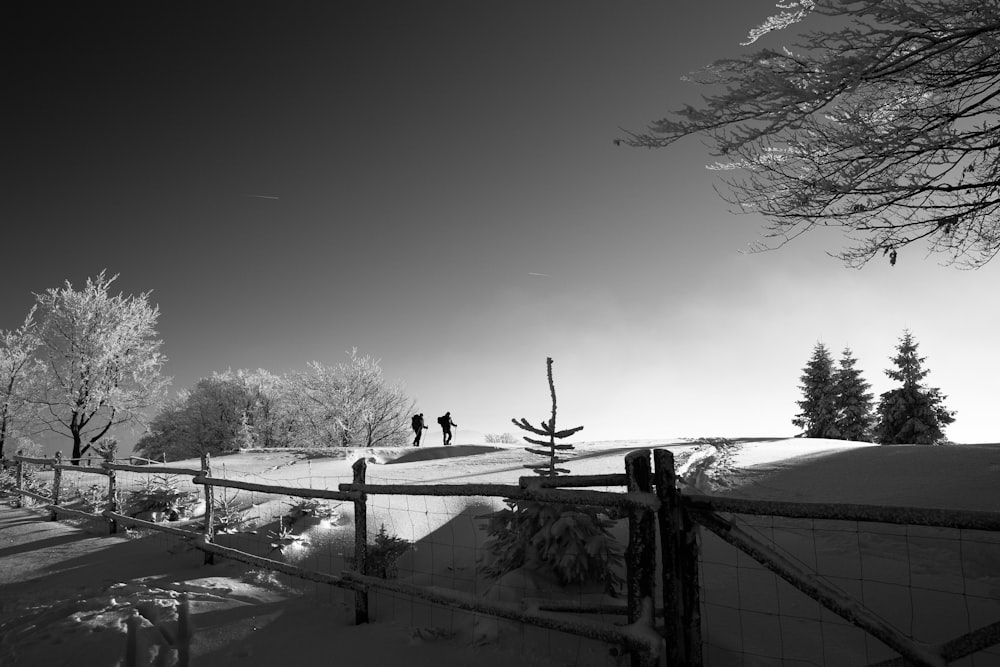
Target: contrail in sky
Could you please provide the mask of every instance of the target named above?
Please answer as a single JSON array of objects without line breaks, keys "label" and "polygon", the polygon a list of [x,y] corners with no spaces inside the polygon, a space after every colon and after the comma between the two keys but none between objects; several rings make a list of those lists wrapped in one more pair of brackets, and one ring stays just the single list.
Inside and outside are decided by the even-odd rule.
[{"label": "contrail in sky", "polygon": [[278,196],[263,195],[247,195],[247,197],[257,198],[261,198],[277,200],[280,199]]},{"label": "contrail in sky", "polygon": [[551,277],[550,274],[541,273],[530,272],[527,274],[531,276],[546,277]]}]

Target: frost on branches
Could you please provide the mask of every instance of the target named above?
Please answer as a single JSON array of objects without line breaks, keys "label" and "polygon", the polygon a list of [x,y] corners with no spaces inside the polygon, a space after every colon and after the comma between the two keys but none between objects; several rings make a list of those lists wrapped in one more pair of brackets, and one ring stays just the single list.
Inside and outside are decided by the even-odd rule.
[{"label": "frost on branches", "polygon": [[833,254],[857,268],[879,255],[894,264],[901,249],[918,242],[950,263],[979,268],[1000,250],[1000,3],[980,0],[797,0],[778,4],[779,12],[751,31],[746,44],[775,40],[790,25],[802,31],[791,45],[774,45],[737,57],[718,61],[688,78],[712,88],[699,106],[687,106],[650,125],[646,132],[630,133],[619,143],[652,148],[664,147],[690,134],[708,136],[728,191],[723,195],[739,212],[760,213],[769,221],[755,251],[777,247],[818,226],[842,228],[849,244]]},{"label": "frost on branches", "polygon": [[170,379],[160,374],[165,359],[159,350],[163,342],[155,337],[159,309],[149,303],[149,292],[137,296],[111,295],[108,290],[117,276],[107,278],[103,270],[95,279],[87,279],[84,288],[77,290],[67,281],[63,287],[36,295],[39,318],[40,356],[45,361],[45,373],[38,391],[31,399],[39,408],[38,417],[47,429],[71,437],[74,463],[116,425],[141,423],[144,411],[160,400]]},{"label": "frost on branches", "polygon": [[401,446],[408,441],[409,421],[414,405],[401,384],[388,382],[384,377],[379,360],[367,355],[360,355],[356,348],[349,352],[350,362],[330,366],[316,362],[309,363],[309,372],[300,374],[291,380],[291,391],[300,433],[299,437],[314,446],[329,446],[333,441],[343,446]]},{"label": "frost on branches", "polygon": [[42,362],[34,355],[41,342],[37,334],[37,324],[33,318],[37,308],[32,308],[19,329],[0,331],[0,460],[4,455],[5,444],[16,437],[30,434],[32,418],[29,397],[32,385],[44,370]]}]

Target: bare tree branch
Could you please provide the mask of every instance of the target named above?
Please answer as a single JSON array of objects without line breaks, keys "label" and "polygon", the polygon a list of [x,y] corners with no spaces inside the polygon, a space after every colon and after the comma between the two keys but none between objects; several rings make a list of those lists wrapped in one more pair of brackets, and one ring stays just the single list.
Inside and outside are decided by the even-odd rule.
[{"label": "bare tree branch", "polygon": [[718,91],[705,96],[702,105],[685,107],[650,125],[646,132],[627,132],[618,143],[651,148],[666,147],[691,134],[706,136],[720,161],[709,167],[722,173],[726,200],[739,212],[762,214],[768,221],[761,242],[752,251],[777,247],[818,226],[843,228],[849,246],[831,254],[858,268],[881,253],[893,260],[903,248],[919,242],[949,263],[972,268],[986,264],[1000,251],[1000,10],[996,3],[973,0],[792,0],[778,6],[784,9],[751,32],[748,45],[791,25],[804,25],[817,15],[833,19],[839,28],[804,33],[793,48],[765,48],[738,58],[720,60],[688,78]]}]

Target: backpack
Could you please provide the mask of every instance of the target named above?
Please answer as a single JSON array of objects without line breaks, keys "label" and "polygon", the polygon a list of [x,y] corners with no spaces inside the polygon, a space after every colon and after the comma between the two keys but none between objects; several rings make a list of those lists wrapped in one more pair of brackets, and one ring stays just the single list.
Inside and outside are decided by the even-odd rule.
[{"label": "backpack", "polygon": [[422,418],[418,415],[414,415],[411,421],[412,427],[415,429],[422,427]]},{"label": "backpack", "polygon": [[440,426],[445,427],[449,426],[449,418],[446,416],[442,416],[437,419],[437,422]]}]

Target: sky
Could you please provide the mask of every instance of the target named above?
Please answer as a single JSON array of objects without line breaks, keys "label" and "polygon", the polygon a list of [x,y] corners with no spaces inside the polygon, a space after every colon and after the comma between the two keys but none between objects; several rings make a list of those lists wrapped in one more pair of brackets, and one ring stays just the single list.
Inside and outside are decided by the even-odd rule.
[{"label": "sky", "polygon": [[[550,411],[544,359],[554,357],[560,426],[585,426],[577,440],[677,437],[794,436],[800,374],[818,341],[836,353],[849,344],[876,395],[894,386],[883,372],[905,327],[911,330],[931,372],[926,383],[941,389],[958,418],[946,433],[955,442],[997,442],[994,346],[998,263],[972,272],[945,266],[916,247],[902,252],[896,267],[880,261],[856,271],[827,256],[846,243],[837,232],[816,232],[772,253],[742,253],[760,235],[762,219],[733,213],[712,187],[720,185],[708,149],[695,138],[657,152],[616,146],[613,140],[699,98],[700,90],[680,77],[716,59],[741,53],[740,41],[773,10],[773,0],[716,0],[612,3],[587,1],[251,2],[11,2],[3,5],[5,90],[0,217],[3,221],[0,329],[19,326],[37,292],[108,271],[126,295],[152,291],[173,393],[226,368],[263,368],[278,374],[303,370],[308,362],[340,363],[353,347],[380,360],[387,379],[400,380],[428,418],[450,411],[460,429],[512,433],[514,416],[536,422]],[[765,42],[770,47],[793,41],[790,33]]]}]

